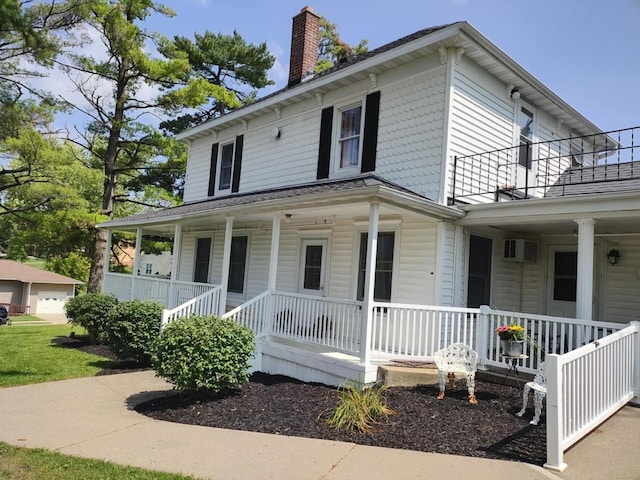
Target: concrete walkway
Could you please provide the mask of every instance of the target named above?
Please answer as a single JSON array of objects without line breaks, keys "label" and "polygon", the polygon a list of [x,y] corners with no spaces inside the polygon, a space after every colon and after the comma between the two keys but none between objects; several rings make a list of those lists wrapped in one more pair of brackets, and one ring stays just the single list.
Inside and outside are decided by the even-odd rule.
[{"label": "concrete walkway", "polygon": [[348,443],[246,432],[177,424],[150,419],[131,410],[133,405],[169,390],[171,386],[148,372],[103,376],[0,389],[0,441],[32,448],[38,447],[76,456],[99,459],[161,471],[187,474],[204,479],[353,480],[447,478],[471,478],[476,480],[516,479],[521,480],[557,479],[577,480],[602,479],[639,480],[640,475],[640,409],[627,407],[564,456],[569,467],[559,476],[538,466],[515,462],[491,460],[363,446]]}]

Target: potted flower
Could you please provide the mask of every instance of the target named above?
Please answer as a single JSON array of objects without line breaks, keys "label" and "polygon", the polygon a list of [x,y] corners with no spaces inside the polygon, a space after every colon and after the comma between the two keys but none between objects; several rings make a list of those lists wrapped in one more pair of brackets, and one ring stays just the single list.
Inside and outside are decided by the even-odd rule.
[{"label": "potted flower", "polygon": [[523,327],[518,325],[513,324],[511,325],[504,325],[497,327],[496,332],[500,338],[501,348],[504,356],[521,356],[524,352],[523,346],[526,339],[526,335]]}]

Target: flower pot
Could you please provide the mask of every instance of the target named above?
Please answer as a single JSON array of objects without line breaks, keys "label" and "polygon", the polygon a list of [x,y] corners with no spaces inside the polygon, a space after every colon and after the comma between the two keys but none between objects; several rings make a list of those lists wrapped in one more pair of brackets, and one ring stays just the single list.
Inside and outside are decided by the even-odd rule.
[{"label": "flower pot", "polygon": [[506,356],[513,356],[513,357],[521,355],[524,353],[524,340],[517,341],[519,340],[504,340],[500,339],[502,354]]}]

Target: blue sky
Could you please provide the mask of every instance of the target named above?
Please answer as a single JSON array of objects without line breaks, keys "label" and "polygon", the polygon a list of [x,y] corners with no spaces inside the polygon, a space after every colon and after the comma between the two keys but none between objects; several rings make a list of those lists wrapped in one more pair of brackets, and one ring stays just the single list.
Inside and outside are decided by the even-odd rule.
[{"label": "blue sky", "polygon": [[274,0],[163,0],[163,4],[177,12],[177,17],[166,19],[155,16],[149,19],[148,28],[170,37],[177,34],[193,38],[193,32],[232,33],[235,29],[250,43],[266,42],[278,61],[270,73],[278,89],[287,81],[292,17],[307,5],[336,24],[343,40],[351,44],[367,39],[372,49],[423,28],[461,20],[467,21],[557,94],[603,130],[616,130],[640,125],[640,0],[539,0],[526,2],[519,0],[320,0],[312,1]]}]

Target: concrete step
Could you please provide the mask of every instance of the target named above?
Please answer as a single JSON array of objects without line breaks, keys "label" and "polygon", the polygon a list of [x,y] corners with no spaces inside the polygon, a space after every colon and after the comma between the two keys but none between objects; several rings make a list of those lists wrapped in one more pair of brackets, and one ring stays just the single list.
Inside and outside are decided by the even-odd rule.
[{"label": "concrete step", "polygon": [[417,364],[398,364],[379,365],[377,376],[379,382],[390,387],[399,386],[411,386],[429,384],[438,384],[438,371],[435,365],[431,363]]},{"label": "concrete step", "polygon": [[[383,365],[378,366],[377,378],[379,382],[390,387],[399,386],[409,386],[438,384],[438,370],[434,363],[422,363],[408,364],[398,363]],[[498,369],[496,370],[487,369],[476,371],[476,378],[491,382],[496,383],[521,387],[527,382],[532,380],[534,376],[522,372],[516,377],[515,372],[511,372],[507,378],[507,370]],[[457,379],[463,378],[463,374],[458,374]]]}]

